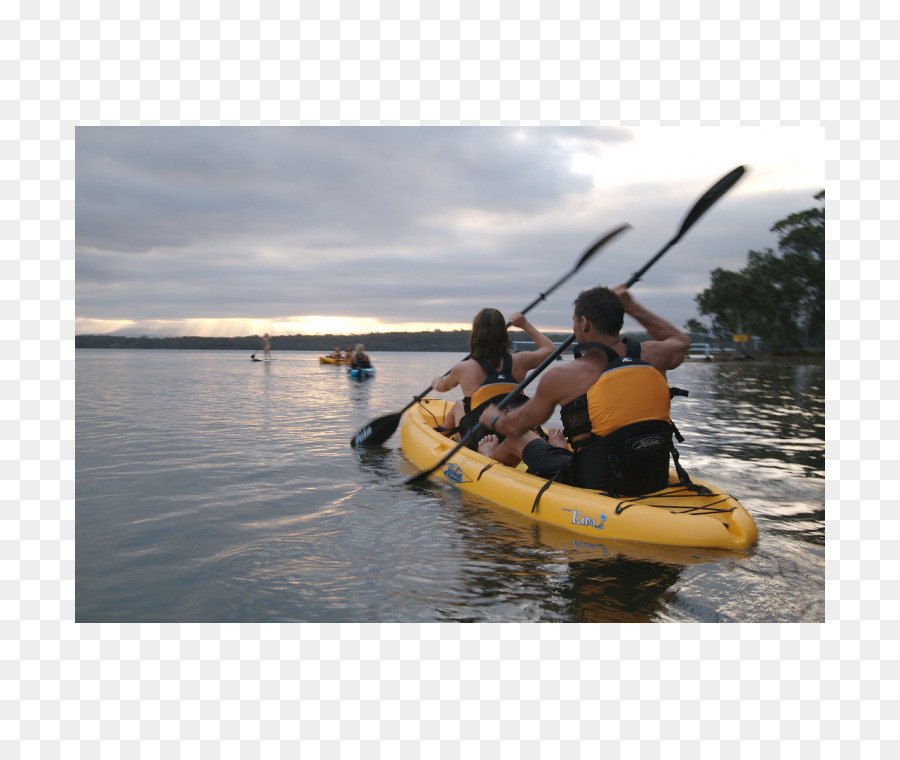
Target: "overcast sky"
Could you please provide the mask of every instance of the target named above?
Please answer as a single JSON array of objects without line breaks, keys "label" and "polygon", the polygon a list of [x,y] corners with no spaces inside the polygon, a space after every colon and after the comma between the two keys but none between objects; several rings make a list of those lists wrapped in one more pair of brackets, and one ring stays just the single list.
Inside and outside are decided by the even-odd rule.
[{"label": "overcast sky", "polygon": [[771,226],[790,213],[817,205],[812,196],[824,188],[824,137],[819,128],[310,127],[78,127],[76,134],[76,333],[239,336],[244,335],[468,328],[478,309],[492,305],[507,315],[523,308],[574,266],[581,254],[602,235],[625,222],[633,225],[528,316],[541,330],[570,331],[573,298],[585,287],[622,283],[674,237],[691,206],[718,179],[739,164],[748,172],[633,288],[633,297],[679,326],[698,315],[693,297],[708,286],[713,268],[741,269],[748,251],[777,247]]}]

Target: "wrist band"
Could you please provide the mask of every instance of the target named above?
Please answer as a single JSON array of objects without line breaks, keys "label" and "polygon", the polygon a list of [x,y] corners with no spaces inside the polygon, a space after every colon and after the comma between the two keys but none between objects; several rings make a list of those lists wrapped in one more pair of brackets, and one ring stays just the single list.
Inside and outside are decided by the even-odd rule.
[{"label": "wrist band", "polygon": [[489,427],[490,427],[491,432],[495,433],[497,432],[495,426],[496,421],[497,421],[500,416],[499,412],[491,418]]}]

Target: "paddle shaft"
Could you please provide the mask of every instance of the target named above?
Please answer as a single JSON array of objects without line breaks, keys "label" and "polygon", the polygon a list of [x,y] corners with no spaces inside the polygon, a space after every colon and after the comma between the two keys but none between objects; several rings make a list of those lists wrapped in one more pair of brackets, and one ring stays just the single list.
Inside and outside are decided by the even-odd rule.
[{"label": "paddle shaft", "polygon": [[652,258],[626,282],[626,288],[629,288],[637,282],[649,268],[673,246],[678,243],[683,236],[710,207],[732,187],[743,175],[745,171],[745,166],[738,166],[715,183],[694,205],[686,216],[678,233]]},{"label": "paddle shaft", "polygon": [[[581,256],[575,266],[546,291],[540,295],[520,312],[524,315],[546,298],[567,281],[601,248],[608,242],[625,230],[632,226],[626,223],[616,228],[600,239]],[[507,323],[508,328],[511,323]]]}]

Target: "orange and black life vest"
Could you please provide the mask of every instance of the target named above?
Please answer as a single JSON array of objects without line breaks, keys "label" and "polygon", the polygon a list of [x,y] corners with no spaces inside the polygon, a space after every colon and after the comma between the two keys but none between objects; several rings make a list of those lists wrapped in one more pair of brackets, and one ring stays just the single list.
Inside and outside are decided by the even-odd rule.
[{"label": "orange and black life vest", "polygon": [[[627,342],[626,356],[620,356],[611,347],[597,343],[583,344],[577,348],[597,347],[605,353],[609,361],[597,381],[580,397],[562,407],[561,414],[565,434],[575,452],[572,462],[573,475],[578,486],[599,489],[619,495],[636,495],[649,493],[667,487],[669,475],[669,457],[673,450],[672,440],[674,429],[670,419],[670,390],[662,373],[640,358],[640,343]],[[585,434],[591,434],[573,443],[573,437]]]},{"label": "orange and black life vest", "polygon": [[[585,393],[562,407],[561,414],[565,434],[571,443],[575,436],[589,432],[597,436],[607,436],[627,425],[648,420],[658,420],[670,423],[670,391],[665,379],[661,373],[640,357],[640,344],[629,341],[626,345],[626,355],[622,357],[610,347],[599,343],[580,344],[576,349],[595,347],[600,349],[607,355],[608,363],[598,379]],[[575,442],[572,447],[577,449],[580,442]]]},{"label": "orange and black life vest", "polygon": [[463,398],[464,408],[467,413],[482,406],[486,407],[495,399],[500,399],[516,388],[518,384],[512,374],[512,354],[506,354],[499,371],[483,360],[475,359],[486,375],[485,379],[470,397]]},{"label": "orange and black life vest", "polygon": [[[492,403],[498,403],[507,395],[516,388],[518,384],[512,374],[512,354],[506,353],[499,371],[486,362],[480,359],[475,359],[486,375],[480,386],[470,396],[463,399],[464,415],[460,421],[459,431],[464,437],[471,428],[476,426],[483,411]],[[506,409],[512,409],[524,403],[529,397],[524,394],[520,394],[507,405]],[[469,442],[469,447],[475,450],[481,437],[490,434],[489,430],[484,430]],[[504,436],[497,436],[502,441]]]}]

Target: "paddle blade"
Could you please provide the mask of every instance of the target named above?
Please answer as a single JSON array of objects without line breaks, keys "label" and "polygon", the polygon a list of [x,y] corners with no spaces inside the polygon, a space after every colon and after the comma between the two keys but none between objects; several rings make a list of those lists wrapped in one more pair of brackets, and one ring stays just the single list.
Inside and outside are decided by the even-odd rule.
[{"label": "paddle blade", "polygon": [[610,241],[624,231],[631,228],[631,224],[625,223],[600,239],[583,254],[569,274],[569,277],[576,272],[603,247]]},{"label": "paddle blade", "polygon": [[351,438],[350,443],[351,447],[357,448],[369,446],[375,446],[383,444],[387,439],[391,437],[398,427],[401,417],[401,413],[394,413],[377,419],[371,422],[360,430]]},{"label": "paddle blade", "polygon": [[685,219],[679,232],[673,244],[716,202],[735,185],[745,172],[745,166],[738,166],[722,178],[715,184],[698,200]]}]

